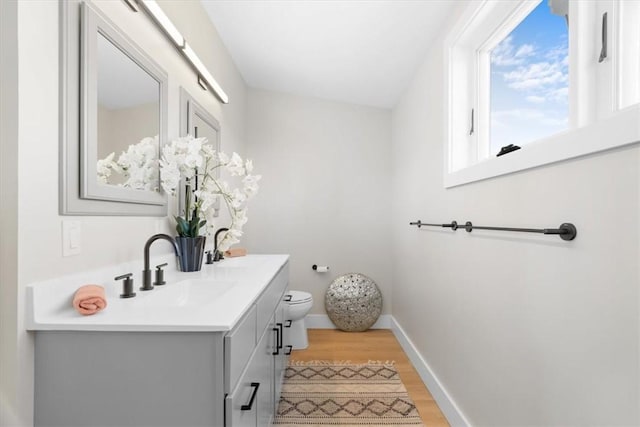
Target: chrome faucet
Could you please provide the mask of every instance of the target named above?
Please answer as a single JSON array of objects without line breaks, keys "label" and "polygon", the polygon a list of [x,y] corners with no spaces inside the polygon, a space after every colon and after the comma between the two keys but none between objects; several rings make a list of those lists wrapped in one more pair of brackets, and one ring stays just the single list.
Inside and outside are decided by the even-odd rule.
[{"label": "chrome faucet", "polygon": [[221,260],[224,259],[222,252],[221,252],[217,249],[218,247],[218,237],[219,233],[230,230],[227,228],[221,228],[216,231],[216,232],[214,236],[214,251],[213,253],[214,257],[213,261],[216,262]]},{"label": "chrome faucet", "polygon": [[175,240],[170,236],[166,234],[155,234],[148,239],[145,245],[144,250],[144,259],[143,282],[143,286],[139,289],[144,291],[148,290],[152,290],[154,287],[151,282],[151,271],[149,265],[149,251],[152,243],[159,239],[163,239],[169,241],[173,246],[176,256],[180,259],[180,252],[177,244]]}]

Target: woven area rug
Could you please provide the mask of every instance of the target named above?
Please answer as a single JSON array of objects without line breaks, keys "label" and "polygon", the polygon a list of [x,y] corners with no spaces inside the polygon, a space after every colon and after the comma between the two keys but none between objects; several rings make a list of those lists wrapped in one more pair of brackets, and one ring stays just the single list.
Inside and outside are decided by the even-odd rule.
[{"label": "woven area rug", "polygon": [[373,363],[355,365],[343,363],[321,362],[294,362],[287,367],[281,396],[274,424],[280,426],[413,426],[423,426],[421,419],[401,380],[393,364]]}]

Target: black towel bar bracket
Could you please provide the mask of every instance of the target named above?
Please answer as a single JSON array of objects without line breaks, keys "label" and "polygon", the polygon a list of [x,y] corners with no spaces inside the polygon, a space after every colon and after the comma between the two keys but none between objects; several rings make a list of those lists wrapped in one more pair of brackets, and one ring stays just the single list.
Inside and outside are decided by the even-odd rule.
[{"label": "black towel bar bracket", "polygon": [[473,229],[482,230],[507,231],[514,232],[523,232],[536,233],[548,235],[559,235],[562,240],[569,241],[575,239],[577,232],[576,227],[571,223],[564,223],[559,226],[559,228],[546,228],[542,229],[503,227],[483,226],[472,225],[472,222],[468,221],[463,226],[458,224],[456,221],[446,224],[425,223],[419,220],[414,222],[410,222],[409,225],[413,225],[419,228],[426,226],[446,228],[450,228],[455,231],[459,228],[464,228],[467,232],[471,232]]}]

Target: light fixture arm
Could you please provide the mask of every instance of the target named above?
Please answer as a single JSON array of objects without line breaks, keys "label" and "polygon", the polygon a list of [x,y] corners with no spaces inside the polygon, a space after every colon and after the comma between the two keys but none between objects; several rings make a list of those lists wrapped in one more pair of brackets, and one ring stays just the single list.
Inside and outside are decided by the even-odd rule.
[{"label": "light fixture arm", "polygon": [[[153,22],[157,24],[165,34],[178,49],[197,73],[198,84],[204,89],[210,88],[222,103],[227,104],[229,100],[228,96],[209,71],[183,36],[160,7],[157,1],[153,0],[137,0],[137,4],[151,17]],[[123,0],[128,4],[133,0]]]}]

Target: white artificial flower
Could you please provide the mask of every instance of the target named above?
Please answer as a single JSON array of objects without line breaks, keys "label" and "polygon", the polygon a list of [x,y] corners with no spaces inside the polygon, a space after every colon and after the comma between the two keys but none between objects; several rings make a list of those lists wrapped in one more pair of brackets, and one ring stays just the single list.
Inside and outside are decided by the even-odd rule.
[{"label": "white artificial flower", "polygon": [[253,164],[252,160],[247,159],[245,162],[245,169],[247,174],[250,174],[253,170]]},{"label": "white artificial flower", "polygon": [[232,227],[232,228],[236,229],[241,230],[243,226],[247,223],[248,220],[246,208],[244,209],[240,209],[235,211],[234,216],[234,223]]},{"label": "white artificial flower", "polygon": [[103,159],[98,160],[96,166],[97,172],[98,182],[105,184],[108,184],[109,182],[108,178],[110,177],[113,169],[114,161],[113,163],[114,152],[113,152]]},{"label": "white artificial flower", "polygon": [[201,168],[203,165],[203,158],[199,153],[195,152],[196,153],[188,153],[185,157],[184,162],[186,167],[191,168]]},{"label": "white artificial flower", "polygon": [[[215,220],[217,201],[220,196],[224,200],[231,218],[231,223],[228,227],[229,231],[225,232],[220,242],[220,250],[225,250],[237,242],[242,235],[242,227],[247,221],[246,201],[258,191],[259,175],[246,175],[253,170],[253,163],[249,161],[244,161],[237,153],[233,153],[231,157],[222,152],[215,151],[211,145],[206,143],[206,138],[195,138],[188,136],[175,139],[163,147],[162,157],[159,162],[162,188],[168,193],[173,195],[178,194],[176,190],[181,183],[189,183],[194,186],[197,178],[198,185],[184,215],[189,218],[196,208],[200,219],[204,221],[203,232],[208,236],[212,236],[216,231]],[[241,188],[234,188],[225,180],[219,179],[218,168],[224,169],[231,177],[243,177],[235,179],[241,182]],[[131,158],[129,164],[135,159]]]},{"label": "white artificial flower", "polygon": [[243,185],[243,191],[247,198],[250,198],[257,194],[259,187],[257,182],[261,179],[261,175],[247,175],[242,179]]},{"label": "white artificial flower", "polygon": [[114,152],[102,160],[98,160],[99,178],[100,182],[110,184],[109,177],[114,173],[124,176],[125,182],[117,185],[124,187],[134,189],[158,191],[158,158],[157,154],[158,136],[143,138],[139,143],[130,145],[127,149],[120,154],[117,161],[113,161]]},{"label": "white artificial flower", "polygon": [[230,205],[235,209],[239,209],[242,205],[247,199],[246,195],[240,190],[236,188],[236,190],[235,188],[231,194],[231,196]]},{"label": "white artificial flower", "polygon": [[229,171],[232,176],[241,176],[245,175],[245,171],[243,162],[240,156],[235,152],[232,155],[230,160],[226,166],[227,170]]},{"label": "white artificial flower", "polygon": [[218,182],[219,192],[228,196],[231,197],[231,194],[230,194],[232,191],[229,186],[229,184],[225,181],[219,182],[221,181]]},{"label": "white artificial flower", "polygon": [[218,195],[213,193],[209,191],[202,190],[198,190],[194,192],[195,196],[200,199],[200,208],[201,212],[206,215],[209,210],[214,210],[215,205]]},{"label": "white artificial flower", "polygon": [[220,251],[225,251],[229,249],[232,245],[239,242],[239,239],[243,234],[241,230],[233,229],[235,228],[231,228],[225,232],[224,236],[217,246]]},{"label": "white artificial flower", "polygon": [[163,189],[169,194],[174,195],[175,191],[179,184],[181,176],[179,169],[176,163],[165,163],[162,161],[160,162],[161,172],[161,184]]},{"label": "white artificial flower", "polygon": [[208,140],[204,137],[200,138],[194,138],[191,140],[187,142],[187,153],[190,154],[199,154],[201,151],[203,145]]},{"label": "white artificial flower", "polygon": [[[204,156],[206,157],[215,158],[215,151],[211,145],[209,144],[203,144],[201,148],[201,152],[202,151]],[[204,138],[204,139],[206,143],[206,138]]]},{"label": "white artificial flower", "polygon": [[223,166],[226,166],[229,162],[229,156],[222,152],[218,152],[217,155],[217,159],[219,163]]}]

